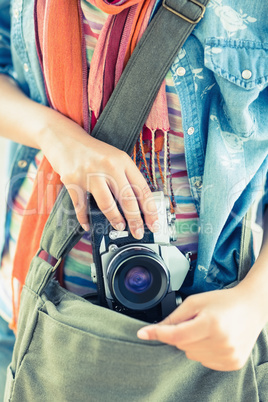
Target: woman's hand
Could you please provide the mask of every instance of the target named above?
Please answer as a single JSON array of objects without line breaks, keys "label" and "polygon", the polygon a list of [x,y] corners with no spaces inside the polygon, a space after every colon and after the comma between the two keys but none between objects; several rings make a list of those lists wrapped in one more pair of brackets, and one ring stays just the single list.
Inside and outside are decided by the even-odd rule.
[{"label": "woman's hand", "polygon": [[0,100],[0,123],[1,135],[19,143],[42,150],[55,171],[60,175],[62,181],[67,188],[73,202],[78,220],[85,230],[88,230],[88,221],[86,201],[86,191],[90,192],[94,197],[100,209],[116,229],[124,229],[125,222],[116,205],[114,198],[119,201],[133,236],[139,239],[143,237],[143,222],[141,218],[141,211],[143,212],[145,221],[150,230],[154,230],[153,223],[157,229],[157,215],[156,206],[150,190],[141,173],[128,155],[114,147],[108,145],[91,137],[78,125],[58,112],[35,102],[27,97],[20,89],[13,80],[4,75],[0,74],[1,95]]},{"label": "woman's hand", "polygon": [[98,206],[115,229],[121,230],[125,228],[126,222],[117,207],[114,199],[118,200],[133,236],[140,240],[143,236],[144,230],[141,215],[142,210],[146,224],[153,232],[157,227],[157,212],[155,203],[148,184],[131,158],[124,152],[90,136],[77,124],[56,112],[50,122],[49,127],[42,133],[40,145],[45,155],[55,171],[59,174],[71,197],[78,220],[85,230],[89,230],[87,211],[86,192],[90,192],[94,197]]},{"label": "woman's hand", "polygon": [[266,208],[263,224],[264,229],[262,246],[258,257],[246,277],[235,288],[214,291],[190,296],[169,316],[165,320],[158,324],[145,327],[138,332],[138,338],[152,340],[158,340],[176,347],[184,351],[189,359],[195,360],[207,367],[215,370],[226,371],[237,370],[243,367],[249,356],[261,331],[268,322],[268,294],[267,290],[268,276],[268,208]]},{"label": "woman's hand", "polygon": [[251,295],[247,293],[243,287],[237,286],[236,288],[213,291],[195,295],[189,297],[169,316],[165,320],[158,324],[145,327],[138,332],[138,337],[142,339],[157,340],[175,346],[179,349],[183,350],[188,358],[199,362],[204,366],[215,370],[226,371],[237,370],[243,367],[247,360],[250,354],[258,336],[265,324],[262,314],[256,310],[256,305]]}]

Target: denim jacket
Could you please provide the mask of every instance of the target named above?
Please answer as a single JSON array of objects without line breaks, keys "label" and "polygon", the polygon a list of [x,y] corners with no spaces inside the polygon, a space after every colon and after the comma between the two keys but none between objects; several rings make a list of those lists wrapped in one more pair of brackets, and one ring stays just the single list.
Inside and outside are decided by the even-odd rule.
[{"label": "denim jacket", "polygon": [[[248,0],[211,0],[202,21],[196,27],[177,56],[171,68],[177,94],[181,102],[187,168],[192,194],[199,216],[199,243],[197,263],[192,268],[187,277],[183,287],[184,293],[188,294],[221,288],[235,281],[237,276],[242,218],[265,184],[268,165],[268,28],[267,24],[268,2],[261,0],[252,1]],[[0,0],[0,71],[13,77],[27,95],[37,102],[47,104],[43,79],[35,47],[33,10],[34,0]],[[18,145],[11,174],[14,178],[9,197],[14,198],[29,164],[37,150]],[[267,192],[263,199],[268,202]]]}]

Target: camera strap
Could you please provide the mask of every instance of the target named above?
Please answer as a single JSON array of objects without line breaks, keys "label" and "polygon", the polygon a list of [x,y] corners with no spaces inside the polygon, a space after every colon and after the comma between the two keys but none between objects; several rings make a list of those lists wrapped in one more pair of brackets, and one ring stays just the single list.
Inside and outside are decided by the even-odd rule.
[{"label": "camera strap", "polygon": [[[162,83],[168,71],[186,40],[193,30],[203,17],[209,0],[163,0],[161,5],[136,47],[125,68],[118,83],[91,134],[94,137],[131,154]],[[67,191],[63,188],[62,193],[55,204],[44,231],[41,243],[41,248],[57,259],[64,257],[82,236],[83,232],[75,216],[72,204]],[[105,299],[104,286],[100,260],[99,246],[105,230],[108,229],[108,222],[97,206],[93,197],[89,195],[89,217],[91,229],[91,238],[94,260],[96,267],[99,301],[101,305],[106,305]],[[64,242],[60,248],[56,237],[65,225]],[[58,220],[56,233],[50,232],[55,230],[55,226],[50,224],[54,219]],[[54,237],[55,248],[51,241]],[[62,217],[64,224],[60,226]],[[48,245],[46,238],[50,240]],[[66,218],[66,211],[69,211]]]}]

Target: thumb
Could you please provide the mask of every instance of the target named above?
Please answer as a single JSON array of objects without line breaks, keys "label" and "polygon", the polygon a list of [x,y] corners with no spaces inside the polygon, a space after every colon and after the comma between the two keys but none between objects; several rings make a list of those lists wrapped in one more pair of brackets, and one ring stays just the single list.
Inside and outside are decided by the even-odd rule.
[{"label": "thumb", "polygon": [[186,299],[168,316],[157,325],[173,325],[178,324],[182,322],[195,318],[199,311],[198,304],[194,301],[196,297],[197,296],[190,296],[190,297]]},{"label": "thumb", "polygon": [[178,307],[167,317],[158,324],[149,325],[140,329],[136,335],[141,339],[147,340],[152,339],[157,339],[156,335],[157,329],[161,326],[173,326],[183,322],[188,321],[196,317],[198,313],[198,309],[197,304],[192,302],[192,299],[194,299],[194,296],[192,296],[187,299]]}]

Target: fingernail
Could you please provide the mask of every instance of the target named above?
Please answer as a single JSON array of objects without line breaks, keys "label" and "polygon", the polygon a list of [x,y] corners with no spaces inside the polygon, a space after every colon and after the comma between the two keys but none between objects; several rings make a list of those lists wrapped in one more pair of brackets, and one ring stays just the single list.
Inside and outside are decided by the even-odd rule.
[{"label": "fingernail", "polygon": [[149,336],[147,332],[148,331],[143,330],[145,329],[140,329],[137,333],[138,338],[145,340],[149,340]]},{"label": "fingernail", "polygon": [[115,229],[119,231],[123,231],[125,228],[125,223],[121,222],[117,223],[115,226],[114,224]]},{"label": "fingernail", "polygon": [[159,220],[156,220],[152,225],[152,231],[155,232],[159,231],[160,227],[160,223]]},{"label": "fingernail", "polygon": [[143,228],[137,228],[139,229],[135,230],[135,238],[140,239],[142,239],[144,235],[144,231]]},{"label": "fingernail", "polygon": [[82,227],[86,232],[89,231],[90,227],[88,223],[80,225],[82,226]]}]

